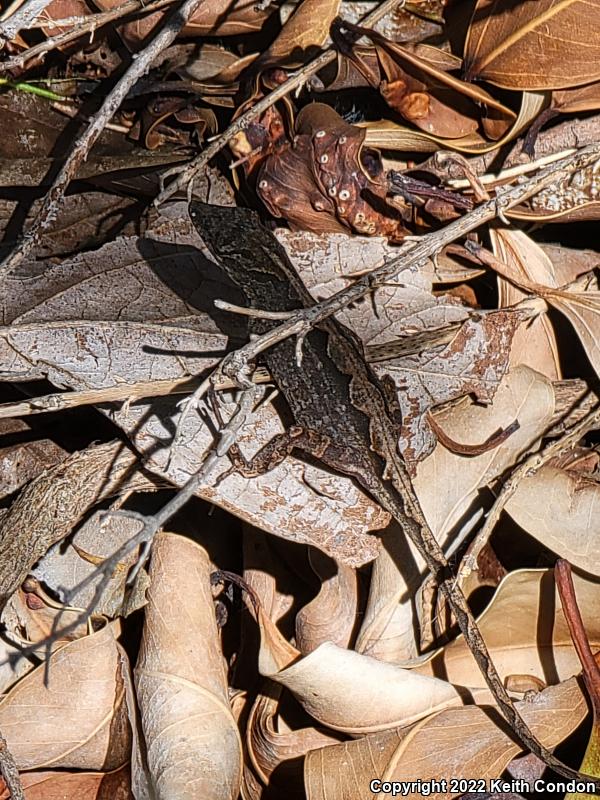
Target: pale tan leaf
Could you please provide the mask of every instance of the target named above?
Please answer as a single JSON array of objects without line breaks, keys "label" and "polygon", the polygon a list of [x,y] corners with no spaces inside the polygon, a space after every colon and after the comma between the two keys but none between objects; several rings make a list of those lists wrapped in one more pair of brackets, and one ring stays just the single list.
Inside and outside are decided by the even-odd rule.
[{"label": "pale tan leaf", "polygon": [[398,725],[407,725],[436,711],[465,702],[469,692],[446,681],[395,666],[352,651],[340,648],[327,641],[307,656],[297,659],[292,648],[259,616],[261,624],[261,645],[258,668],[262,674],[289,689],[307,712],[320,723],[332,729],[355,735],[381,730]]},{"label": "pale tan leaf", "polygon": [[579,290],[551,290],[544,292],[544,299],[558,310],[569,320],[581,342],[590,361],[597,374],[600,374],[600,290],[589,290],[582,286]]},{"label": "pale tan leaf", "polygon": [[[32,573],[61,598],[68,591],[72,591],[79,583],[95,574],[93,580],[83,589],[70,596],[71,605],[87,608],[100,582],[105,577],[97,571],[100,564],[140,530],[142,523],[131,518],[100,511],[95,514],[80,527],[66,545],[54,545],[35,567]],[[117,565],[104,588],[100,599],[95,608],[95,613],[113,617],[124,612],[129,614],[144,603],[143,596],[138,596],[135,603],[127,602],[127,606],[123,609],[126,582],[129,571],[139,557],[135,548]]]},{"label": "pale tan leaf", "polygon": [[[552,261],[544,252],[524,231],[509,229],[490,230],[494,254],[511,270],[518,282],[531,282],[551,286],[557,286],[564,281],[557,281]],[[542,373],[551,380],[558,380],[562,377],[557,343],[554,329],[546,314],[541,314],[516,331],[510,357],[511,365],[523,364]],[[507,307],[513,305],[527,297],[527,293],[502,276],[498,276],[499,307]]]},{"label": "pale tan leaf", "polygon": [[312,727],[307,727],[297,730],[286,730],[282,722],[277,720],[277,716],[281,687],[269,688],[269,695],[260,693],[254,703],[247,722],[247,744],[249,757],[257,774],[265,784],[269,784],[269,778],[281,763],[304,755],[311,750],[338,743],[341,737],[325,730]]},{"label": "pale tan leaf", "polygon": [[[563,613],[551,570],[518,570],[507,575],[499,586],[491,602],[479,618],[479,626],[501,678],[511,675],[533,676],[548,684],[567,679],[579,671],[580,666]],[[443,648],[429,661],[416,667],[415,672],[426,675],[442,675],[453,683],[477,687],[486,685],[471,653],[461,636]],[[600,647],[600,622],[597,611],[600,600],[600,582],[573,574],[578,602],[592,649]]]},{"label": "pale tan leaf", "polygon": [[434,152],[441,147],[469,154],[480,154],[489,152],[516,138],[523,130],[529,126],[547,104],[549,99],[545,92],[524,92],[518,116],[507,132],[498,141],[490,142],[477,134],[457,139],[443,139],[424,132],[407,128],[389,120],[364,123],[367,130],[364,145],[390,150],[421,152]]},{"label": "pale tan leaf", "polygon": [[358,590],[356,570],[343,564],[336,564],[315,550],[310,556],[311,566],[320,580],[321,588],[317,596],[299,611],[296,617],[296,645],[304,656],[314,650],[323,642],[330,641],[342,648],[349,646],[355,624],[358,607]]},{"label": "pale tan leaf", "polygon": [[[438,800],[444,800],[464,794],[467,786],[457,783],[452,789],[451,778],[490,779],[499,777],[521,747],[503,725],[498,725],[499,715],[491,709],[475,706],[443,711],[415,725],[412,729],[392,730],[375,733],[358,740],[316,750],[308,754],[305,764],[305,785],[307,800],[362,800],[369,795],[371,780],[400,782],[396,795],[416,800],[422,800],[423,793],[418,790],[421,784],[410,785],[412,781],[446,781],[445,787],[439,784],[433,796]],[[577,681],[573,679],[550,687],[531,699],[516,703],[518,710],[539,741],[549,748],[553,748],[573,732],[587,716],[587,704]],[[377,797],[392,797],[389,793],[378,792]]]},{"label": "pale tan leaf", "polygon": [[551,420],[554,408],[554,394],[551,382],[529,368],[520,366],[511,370],[499,386],[491,406],[484,408],[463,400],[453,408],[437,415],[436,419],[443,429],[454,441],[475,444],[483,441],[495,432],[509,426],[517,419],[520,427],[501,446],[479,456],[467,457],[453,453],[438,443],[432,455],[418,465],[415,485],[423,510],[436,535],[443,540],[466,513],[476,497],[479,490],[510,466],[541,437]]},{"label": "pale tan leaf", "polygon": [[600,486],[597,481],[580,475],[576,472],[546,465],[533,475],[524,478],[506,504],[505,509],[523,529],[549,549],[572,564],[594,575],[600,575],[600,543],[598,539],[596,522],[600,500]]},{"label": "pale tan leaf", "polygon": [[159,534],[154,541],[144,628],[141,647],[134,675],[150,777],[157,800],[194,800],[200,796],[209,800],[236,800],[240,788],[242,764],[241,743],[236,723],[229,705],[226,666],[221,650],[210,584],[211,565],[205,550],[190,540],[174,534]]},{"label": "pale tan leaf", "polygon": [[478,0],[467,35],[464,57],[469,77],[476,77],[506,88],[528,90],[565,88],[589,83],[600,78],[600,4],[595,0],[539,0],[521,3],[505,3],[500,0]]},{"label": "pale tan leaf", "polygon": [[52,655],[49,662],[49,683],[45,685],[45,665],[41,665],[22,679],[0,702],[0,728],[20,769],[58,768],[63,769],[98,770],[116,769],[128,761],[131,743],[126,714],[121,664],[127,657],[116,641],[119,631],[113,623],[94,634],[74,641]]},{"label": "pale tan leaf", "polygon": [[[23,788],[26,800],[84,800],[133,800],[130,785],[129,767],[125,766],[118,770],[111,772],[70,772],[52,771],[24,773],[20,774],[20,781]],[[0,800],[10,800],[10,792],[6,789],[2,791],[3,783],[0,779]]]}]

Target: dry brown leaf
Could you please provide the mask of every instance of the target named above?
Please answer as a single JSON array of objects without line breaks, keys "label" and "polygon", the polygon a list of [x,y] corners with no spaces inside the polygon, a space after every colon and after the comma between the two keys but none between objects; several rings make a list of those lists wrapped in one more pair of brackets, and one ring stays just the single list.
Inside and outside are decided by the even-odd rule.
[{"label": "dry brown leaf", "polygon": [[296,645],[304,656],[313,651],[323,642],[329,641],[342,648],[349,647],[355,625],[358,608],[358,590],[356,570],[343,564],[336,564],[315,550],[309,554],[311,565],[315,573],[319,577],[321,588],[317,596],[299,611],[296,617]]},{"label": "dry brown leaf", "polygon": [[[370,735],[358,740],[316,750],[308,754],[305,764],[305,785],[307,800],[363,800],[368,794],[371,780],[408,782],[401,796],[414,800],[421,800],[423,796],[417,787],[408,785],[412,781],[446,780],[447,788],[431,795],[439,800],[463,795],[468,785],[458,783],[451,789],[451,778],[488,779],[499,777],[521,747],[500,722],[500,715],[487,707],[469,706],[443,711],[407,730],[390,730]],[[573,732],[585,718],[588,710],[585,698],[576,680],[571,679],[516,704],[521,715],[536,737],[548,748],[553,748]],[[389,793],[378,792],[377,797],[392,797]]]},{"label": "dry brown leaf", "polygon": [[43,432],[40,433],[25,420],[10,418],[12,419],[0,419],[0,499],[15,492],[45,469],[47,469],[67,456],[67,451],[48,438],[43,438]]},{"label": "dry brown leaf", "polygon": [[221,650],[210,584],[211,565],[205,550],[190,540],[174,534],[160,533],[154,541],[143,636],[134,675],[146,752],[150,784],[157,800],[196,800],[199,796],[211,800],[236,800],[240,789],[242,766],[241,743],[236,723],[229,705],[226,663]]},{"label": "dry brown leaf", "polygon": [[150,478],[139,467],[137,456],[120,442],[89,446],[85,451],[72,454],[61,463],[41,474],[23,489],[17,498],[0,518],[0,598],[6,600],[20,585],[33,565],[44,555],[48,548],[68,535],[84,514],[99,501],[123,492],[155,490],[159,484]]},{"label": "dry brown leaf", "polygon": [[[115,772],[63,772],[55,771],[21,773],[20,778],[26,800],[80,800],[133,800],[130,785],[129,767],[125,766]],[[0,800],[10,800],[10,792],[6,789],[2,790],[3,783],[0,779]]]},{"label": "dry brown leaf", "polygon": [[[180,35],[190,37],[215,36],[235,36],[253,33],[260,30],[265,21],[273,11],[273,7],[257,8],[254,0],[212,0],[211,3],[202,3],[183,28]],[[148,41],[154,31],[168,13],[168,9],[142,16],[138,19],[120,26],[119,30],[126,44],[132,49],[139,49],[144,41]],[[120,0],[100,0],[96,5],[104,11],[113,9],[120,4]]]},{"label": "dry brown leaf", "polygon": [[[490,234],[494,254],[506,264],[510,265],[518,279],[550,286],[557,286],[564,282],[556,279],[553,263],[540,247],[534,244],[530,238],[522,231],[511,229],[491,229]],[[542,373],[551,380],[559,380],[562,376],[555,330],[546,314],[541,314],[515,332],[510,358],[511,365],[524,364]],[[499,307],[507,307],[515,304],[527,297],[527,293],[517,287],[511,282],[498,275]]]},{"label": "dry brown leaf", "polygon": [[499,0],[478,0],[467,35],[464,57],[469,78],[477,77],[508,89],[561,89],[588,83],[600,79],[600,4],[595,0],[538,0],[531,2],[506,4]]},{"label": "dry brown leaf", "polygon": [[[527,367],[516,367],[505,376],[490,406],[484,408],[465,400],[436,417],[445,431],[456,441],[463,443],[482,441],[493,432],[506,427],[517,418],[521,427],[500,446],[479,456],[467,457],[451,452],[439,443],[431,454],[417,466],[414,484],[422,507],[435,535],[446,550],[456,548],[468,533],[482,511],[477,501],[480,490],[499,476],[521,456],[546,431],[554,409],[554,394],[551,382]],[[367,607],[356,645],[357,650],[389,662],[404,663],[417,656],[420,642],[416,641],[414,624],[415,606],[414,597],[423,579],[424,565],[420,555],[415,552],[398,530],[392,527],[384,537],[382,553],[374,563]],[[421,618],[430,616],[425,609],[421,609]]]},{"label": "dry brown leaf", "polygon": [[320,47],[327,41],[331,24],[338,14],[341,0],[301,0],[291,16],[286,21],[281,31],[266,51],[259,58],[255,65],[260,69],[265,69],[273,66],[298,67],[317,52]]},{"label": "dry brown leaf", "polygon": [[113,622],[94,634],[69,643],[50,657],[48,686],[45,679],[45,665],[41,665],[22,679],[0,702],[0,727],[19,769],[59,768],[99,771],[116,769],[128,761],[131,743],[124,700],[124,687],[121,672],[122,664],[127,664],[127,657],[116,641],[119,631]]},{"label": "dry brown leaf", "polygon": [[[507,575],[499,586],[490,604],[478,619],[479,626],[497,668],[502,678],[512,675],[533,676],[547,684],[553,684],[566,679],[577,673],[580,666],[562,610],[551,570],[518,570]],[[424,675],[442,675],[452,683],[480,687],[485,683],[469,649],[461,636],[446,646],[430,660],[416,667],[414,671]],[[578,602],[592,649],[600,647],[600,625],[597,610],[600,599],[600,583],[577,575],[573,575]]]},{"label": "dry brown leaf", "polygon": [[247,722],[247,748],[252,765],[263,783],[267,785],[272,774],[277,768],[276,783],[281,781],[281,764],[304,755],[311,750],[338,743],[341,736],[312,727],[295,730],[286,730],[285,725],[277,717],[281,687],[269,687],[269,694],[259,693],[254,703]]},{"label": "dry brown leaf", "polygon": [[[32,573],[60,598],[67,592],[71,592],[81,582],[95,573],[95,577],[85,588],[70,595],[70,604],[84,608],[88,607],[101,580],[106,577],[98,573],[98,568],[104,560],[134,536],[142,528],[142,523],[134,519],[102,511],[96,513],[82,525],[70,539],[67,546],[57,544],[39,561]],[[95,613],[113,617],[122,614],[128,615],[144,604],[143,591],[136,586],[137,592],[133,602],[129,598],[124,609],[125,586],[130,568],[136,563],[139,555],[136,548],[115,567],[95,607]]]},{"label": "dry brown leaf", "polygon": [[505,509],[523,529],[546,547],[574,565],[594,575],[600,575],[600,544],[596,534],[597,504],[600,500],[600,486],[597,481],[580,475],[576,472],[546,465],[533,475],[524,478],[506,504]]},{"label": "dry brown leaf", "polygon": [[434,152],[442,148],[470,154],[480,154],[495,150],[515,138],[532,123],[548,102],[547,92],[523,92],[520,110],[516,119],[510,128],[499,140],[491,142],[476,133],[459,139],[449,139],[437,137],[423,131],[412,130],[389,120],[364,123],[366,128],[365,145],[388,150],[395,150],[407,152]]},{"label": "dry brown leaf", "polygon": [[[416,673],[337,646],[328,641],[304,657],[286,641],[263,613],[258,613],[261,632],[261,644],[259,656],[259,672],[289,689],[307,712],[316,720],[329,728],[353,735],[359,735],[400,725],[406,725],[444,708],[464,703],[472,695],[463,687],[457,687],[446,681]],[[490,697],[485,689],[478,697]]]}]

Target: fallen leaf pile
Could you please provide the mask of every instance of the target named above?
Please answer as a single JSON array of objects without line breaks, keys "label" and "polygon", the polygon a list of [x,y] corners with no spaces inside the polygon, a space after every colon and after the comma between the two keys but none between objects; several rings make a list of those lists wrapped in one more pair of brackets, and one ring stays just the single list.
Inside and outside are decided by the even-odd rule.
[{"label": "fallen leaf pile", "polygon": [[[597,227],[600,208],[600,0],[387,0],[380,5],[338,0],[200,2],[89,0],[0,0],[0,616],[0,800],[354,800],[391,795],[394,781],[414,800],[434,781],[433,798],[493,797],[494,778],[549,787],[562,779],[523,747],[504,719],[469,647],[415,547],[359,482],[296,450],[270,469],[246,478],[216,446],[240,418],[249,376],[257,399],[231,441],[248,460],[296,421],[260,356],[236,371],[215,369],[250,340],[248,302],[215,261],[190,219],[189,202],[227,207],[233,253],[245,254],[247,243],[235,229],[241,208],[256,211],[266,255],[274,235],[315,303],[337,301],[335,316],[352,334],[388,399],[396,440],[422,510],[467,597],[500,678],[536,739],[573,768],[600,777],[597,755],[600,706],[600,454],[600,299]],[[296,365],[302,367],[306,330],[296,331]],[[345,303],[338,299],[369,280],[369,290]],[[593,797],[567,785],[552,796]],[[378,281],[378,268],[392,264],[396,273]],[[191,496],[174,514],[169,510],[184,491]],[[507,797],[523,800],[516,782]]]}]

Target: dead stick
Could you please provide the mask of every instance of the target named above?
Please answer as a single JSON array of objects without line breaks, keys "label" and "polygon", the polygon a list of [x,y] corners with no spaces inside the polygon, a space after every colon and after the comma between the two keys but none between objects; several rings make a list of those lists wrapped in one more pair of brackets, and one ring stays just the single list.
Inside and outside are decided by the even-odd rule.
[{"label": "dead stick", "polygon": [[146,48],[137,54],[126,72],[107,96],[101,108],[91,119],[90,123],[78,140],[44,199],[43,203],[30,228],[15,249],[0,266],[0,273],[9,274],[37,244],[42,233],[58,215],[67,187],[103,130],[118,109],[132,87],[140,77],[146,73],[155,59],[171,44],[190,17],[198,8],[204,0],[185,0],[181,7],[167,18],[162,28]]},{"label": "dead stick", "polygon": [[[53,26],[64,27],[67,23],[75,26],[71,29],[57,34],[15,56],[11,57],[0,63],[0,72],[24,67],[26,63],[70,42],[79,38],[90,31],[93,35],[96,30],[109,23],[137,11],[146,15],[166,6],[171,5],[178,0],[162,0],[145,6],[143,0],[128,0],[116,8],[103,12],[69,20],[44,21],[44,26],[49,28]],[[39,27],[40,23],[27,25],[28,28]]]},{"label": "dead stick", "polygon": [[[336,59],[337,51],[331,47],[302,68],[258,102],[236,120],[198,156],[187,165],[167,172],[164,177],[174,174],[179,176],[162,190],[155,201],[156,205],[163,203],[178,191],[184,189],[230,141],[233,137],[247,128],[251,122],[260,116],[279,100],[304,84],[308,78]],[[403,4],[406,0],[385,0],[381,5],[361,20],[362,27],[371,27],[390,11]]]}]

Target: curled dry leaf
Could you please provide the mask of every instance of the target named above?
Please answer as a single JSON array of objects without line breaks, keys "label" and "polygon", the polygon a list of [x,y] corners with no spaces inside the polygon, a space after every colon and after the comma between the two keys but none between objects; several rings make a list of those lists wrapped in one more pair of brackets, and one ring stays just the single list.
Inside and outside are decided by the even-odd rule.
[{"label": "curled dry leaf", "polygon": [[504,135],[515,119],[515,113],[479,86],[463,81],[449,71],[461,66],[460,60],[432,46],[412,48],[387,40],[384,36],[371,30],[355,27],[344,22],[341,26],[370,37],[374,43],[380,68],[376,72],[352,51],[350,56],[371,85],[378,88],[389,106],[417,127],[433,136],[445,139],[460,139],[473,135],[479,126],[480,108],[484,109],[483,126],[490,138],[497,139]]},{"label": "curled dry leaf", "polygon": [[[462,704],[471,694],[463,687],[457,687],[446,681],[382,662],[354,651],[341,648],[330,642],[323,643],[307,656],[299,658],[300,653],[283,639],[275,627],[263,613],[259,613],[261,640],[259,667],[260,673],[289,689],[307,712],[320,723],[332,729],[354,735],[360,735],[400,725],[406,725],[444,708]],[[489,697],[486,689],[477,696]]]},{"label": "curled dry leaf", "polygon": [[[133,800],[134,796],[131,792],[130,783],[129,766],[125,766],[120,769],[112,772],[75,772],[45,771],[25,773],[20,774],[20,781],[25,793],[26,800],[62,800],[73,798],[80,800]],[[7,788],[2,791],[3,782],[0,780],[0,800],[10,800],[10,794]]]},{"label": "curled dry leaf", "polygon": [[422,506],[429,523],[440,539],[444,540],[464,516],[475,499],[479,490],[500,475],[537,442],[547,428],[554,411],[554,394],[551,382],[529,368],[519,366],[510,371],[500,385],[490,407],[486,408],[462,401],[452,409],[436,415],[436,420],[453,441],[469,444],[484,441],[496,431],[506,428],[517,420],[520,426],[502,445],[484,454],[468,458],[451,452],[439,443],[431,456],[417,466],[415,486]]},{"label": "curled dry leaf", "polygon": [[[5,327],[0,338],[0,361],[5,379],[17,372],[20,380],[46,377],[60,387],[82,389],[109,387],[129,382],[182,378],[203,374],[217,363],[229,343],[239,341],[244,334],[238,316],[215,310],[213,299],[226,297],[239,305],[243,299],[226,288],[220,272],[197,249],[201,244],[181,204],[174,204],[158,219],[152,233],[143,239],[123,238],[92,253],[84,253],[59,265],[47,263],[40,268],[32,263],[7,280],[0,310]],[[389,516],[346,479],[292,459],[284,467],[250,481],[233,475],[213,488],[199,491],[200,495],[274,534],[320,547],[342,561],[356,565],[372,560],[378,553],[378,542],[366,532],[386,525]],[[178,398],[164,397],[148,403],[136,402],[136,392],[130,403],[116,409],[104,404],[101,410],[130,435],[137,450],[145,455],[145,466],[181,486],[198,468],[213,440],[213,429],[196,414],[188,414],[170,463],[165,441],[170,443],[181,414]],[[264,406],[240,440],[255,448],[283,429],[273,407]],[[36,273],[35,282],[26,278]]]},{"label": "curled dry leaf", "polygon": [[546,465],[533,475],[524,478],[506,504],[505,509],[522,528],[543,545],[574,565],[594,575],[600,575],[600,546],[595,531],[595,523],[600,495],[600,486],[597,481],[580,475],[574,471]]},{"label": "curled dry leaf", "polygon": [[276,783],[282,779],[281,764],[304,755],[311,750],[339,743],[341,736],[312,727],[303,728],[299,730],[286,730],[280,719],[277,723],[277,716],[281,687],[270,687],[269,694],[259,693],[253,705],[247,724],[247,744],[249,757],[257,774],[265,785],[269,783],[270,777],[277,768]]},{"label": "curled dry leaf", "polygon": [[501,138],[496,141],[491,142],[479,134],[474,133],[458,139],[442,138],[424,131],[413,130],[388,120],[365,124],[366,129],[365,144],[377,148],[407,152],[434,152],[442,148],[469,154],[481,154],[496,150],[506,143],[514,139],[535,120],[539,113],[544,109],[548,102],[547,93],[541,92],[523,92],[521,100],[521,107],[515,121]]},{"label": "curled dry leaf", "polygon": [[[553,684],[568,678],[579,671],[579,663],[562,610],[552,570],[518,570],[507,575],[498,587],[490,603],[477,622],[501,677],[506,678],[511,675],[532,676],[546,684]],[[476,687],[485,685],[468,647],[461,636],[440,650],[432,659],[416,667],[414,671],[424,675],[442,675],[452,683]],[[592,648],[600,647],[600,626],[596,610],[600,597],[600,583],[574,574],[574,579],[578,601]]]},{"label": "curled dry leaf", "polygon": [[[591,363],[597,374],[600,374],[600,347],[598,343],[597,329],[600,324],[600,291],[589,287],[594,285],[590,276],[584,276],[563,289],[532,282],[529,277],[524,276],[525,270],[522,265],[522,260],[534,258],[547,264],[547,274],[552,272],[552,265],[547,256],[536,243],[522,235],[517,241],[527,252],[517,258],[509,258],[507,262],[503,261],[492,263],[505,277],[518,283],[532,293],[538,294],[549,304],[558,310],[568,319],[580,340]],[[511,241],[504,235],[504,241]]]},{"label": "curled dry leaf", "polygon": [[594,0],[537,0],[533,3],[505,3],[500,0],[477,0],[467,35],[464,54],[468,77],[483,79],[507,89],[558,89],[587,84],[600,78],[600,4]]},{"label": "curled dry leaf", "polygon": [[[33,571],[34,575],[61,598],[65,592],[71,592],[79,583],[95,574],[91,583],[71,596],[71,605],[87,608],[92,600],[100,582],[107,579],[97,572],[99,565],[140,530],[143,523],[131,518],[102,511],[96,513],[79,528],[66,546],[57,544],[40,560]],[[135,596],[125,600],[126,582],[130,568],[136,563],[139,554],[135,549],[117,565],[104,588],[102,595],[94,608],[95,613],[112,617],[129,614],[144,604],[143,587],[136,582]],[[139,575],[146,576],[143,582],[145,588],[148,579],[143,570]]]},{"label": "curled dry leaf", "polygon": [[31,568],[51,546],[69,534],[80,519],[94,504],[108,497],[127,491],[156,489],[157,482],[149,478],[144,471],[139,469],[137,456],[119,441],[90,447],[85,451],[73,454],[59,464],[42,473],[27,486],[0,519],[0,600],[5,601],[22,582]]},{"label": "curled dry leaf", "polygon": [[190,540],[180,536],[161,533],[154,540],[148,597],[141,647],[134,675],[146,753],[150,784],[157,800],[194,800],[200,796],[209,800],[236,800],[240,789],[242,766],[242,749],[236,722],[229,706],[226,664],[221,650],[210,584],[211,565],[205,550]]},{"label": "curled dry leaf", "polygon": [[[444,430],[456,441],[465,443],[485,440],[487,436],[517,420],[520,426],[501,446],[479,456],[467,457],[451,452],[439,442],[431,454],[417,466],[414,484],[422,507],[435,535],[446,550],[455,549],[468,533],[482,511],[477,502],[480,490],[494,480],[517,461],[546,431],[554,410],[554,393],[551,382],[525,366],[515,368],[504,377],[492,403],[486,408],[465,400],[436,417]],[[384,550],[374,564],[367,607],[356,645],[357,650],[389,662],[403,663],[417,656],[419,644],[415,639],[414,619],[415,609],[414,596],[422,582],[424,567],[421,557],[393,527],[383,540]],[[425,598],[421,598],[420,619],[428,623],[429,612]]]},{"label": "curled dry leaf", "polygon": [[355,625],[358,608],[358,594],[357,575],[354,569],[342,564],[336,564],[317,551],[313,551],[310,555],[311,566],[320,580],[321,588],[317,596],[299,611],[296,617],[296,645],[303,655],[307,655],[324,642],[332,642],[342,648],[349,646]]},{"label": "curled dry leaf", "polygon": [[127,657],[116,641],[119,631],[113,622],[94,634],[71,642],[51,656],[48,664],[49,676],[47,684],[45,665],[41,665],[22,679],[0,702],[0,727],[19,768],[23,770],[46,768],[111,771],[128,762],[131,744],[124,699],[124,686],[121,670],[123,664],[127,665]]},{"label": "curled dry leaf", "polygon": [[285,143],[264,159],[257,176],[257,192],[273,216],[285,218],[293,229],[311,230],[317,233],[351,231],[364,235],[382,235],[393,241],[400,241],[407,232],[397,211],[386,202],[387,186],[379,153],[364,146],[365,130],[348,123],[330,107],[319,102],[304,107],[296,121],[296,135],[292,143]]},{"label": "curled dry leaf", "polygon": [[[550,286],[557,286],[564,281],[557,281],[553,264],[545,252],[522,231],[510,229],[491,229],[490,235],[495,255],[508,265],[518,279]],[[552,381],[562,378],[557,343],[554,329],[546,314],[541,314],[516,331],[513,341],[510,359],[511,364],[524,364],[542,373]],[[500,307],[507,307],[515,304],[527,297],[527,293],[502,276],[498,276],[498,302]]]},{"label": "curled dry leaf", "polygon": [[[22,585],[11,597],[2,612],[2,623],[13,641],[25,646],[30,646],[42,641],[53,634],[56,640],[52,643],[51,651],[58,649],[67,642],[82,637],[91,631],[87,622],[80,619],[80,610],[70,606],[66,606],[50,597],[35,578],[29,576]],[[45,657],[47,644],[38,650],[38,656]],[[61,629],[71,625],[75,627],[65,634],[61,634]],[[95,623],[99,621],[96,615]]]},{"label": "curled dry leaf", "polygon": [[[397,729],[375,733],[358,740],[316,750],[308,754],[305,764],[305,785],[307,800],[361,800],[368,795],[370,780],[395,781],[446,780],[448,790],[435,793],[436,800],[445,800],[460,795],[464,791],[450,791],[449,776],[489,779],[499,777],[521,748],[513,736],[507,733],[499,715],[492,708],[469,706],[464,708],[450,709],[432,716],[409,729]],[[516,703],[517,709],[538,740],[549,748],[555,747],[575,730],[587,716],[587,703],[577,681],[572,679],[555,686],[549,687],[532,698]],[[424,795],[407,787],[407,793],[402,795],[410,800],[420,800]]]}]

